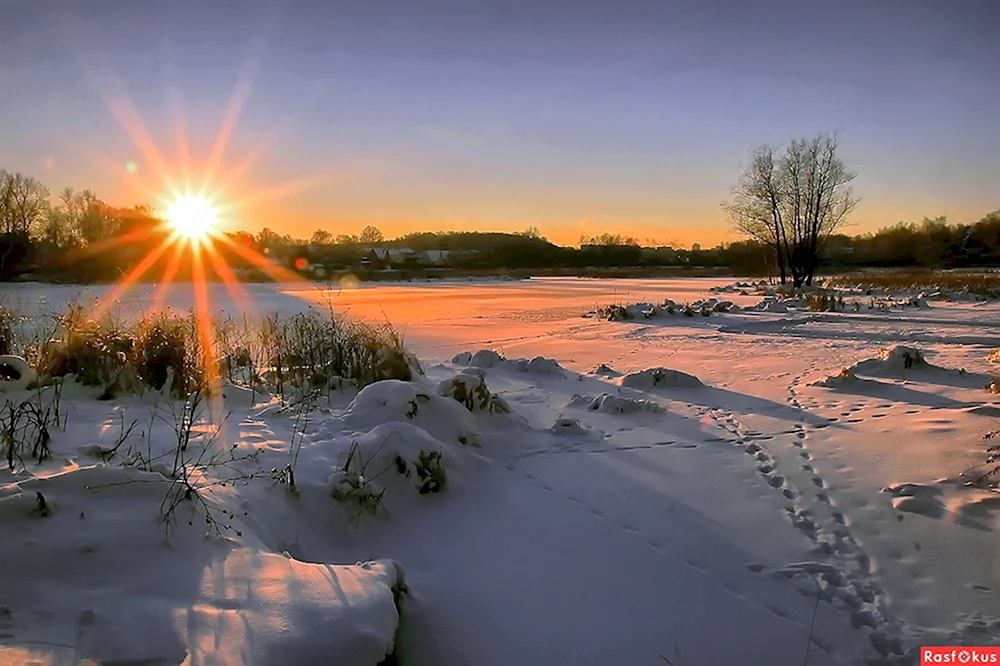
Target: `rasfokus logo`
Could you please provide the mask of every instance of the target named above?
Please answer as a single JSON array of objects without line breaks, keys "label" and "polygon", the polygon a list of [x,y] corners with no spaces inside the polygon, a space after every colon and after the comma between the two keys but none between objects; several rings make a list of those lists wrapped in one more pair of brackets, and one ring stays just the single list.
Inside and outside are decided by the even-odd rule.
[{"label": "rasfokus logo", "polygon": [[959,665],[974,664],[1000,664],[1000,646],[988,647],[957,647],[924,647],[920,648],[921,660],[921,665],[936,664],[955,664]]}]

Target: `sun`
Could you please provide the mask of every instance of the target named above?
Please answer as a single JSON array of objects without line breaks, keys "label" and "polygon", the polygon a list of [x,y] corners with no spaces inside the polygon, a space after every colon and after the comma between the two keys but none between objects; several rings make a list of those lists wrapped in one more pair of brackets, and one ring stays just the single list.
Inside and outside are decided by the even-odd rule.
[{"label": "sun", "polygon": [[169,205],[165,214],[167,222],[178,235],[192,241],[202,240],[208,237],[214,230],[218,223],[218,218],[216,210],[210,201],[204,197],[192,195],[182,195],[175,198]]}]

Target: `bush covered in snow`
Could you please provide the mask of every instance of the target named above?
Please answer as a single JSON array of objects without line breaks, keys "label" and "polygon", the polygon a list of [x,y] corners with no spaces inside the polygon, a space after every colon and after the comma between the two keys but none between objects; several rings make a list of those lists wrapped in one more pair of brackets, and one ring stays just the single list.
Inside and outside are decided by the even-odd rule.
[{"label": "bush covered in snow", "polygon": [[351,443],[345,452],[341,454],[329,483],[331,496],[351,509],[350,519],[356,524],[363,513],[377,514],[385,505],[383,500],[393,479],[400,479],[404,485],[410,485],[420,494],[439,492],[445,488],[447,481],[444,444],[413,424],[395,423],[377,427]]},{"label": "bush covered in snow", "polygon": [[852,373],[859,374],[886,373],[899,374],[912,369],[926,368],[931,367],[927,362],[919,349],[902,345],[894,345],[878,352],[876,357],[860,361],[849,368]]},{"label": "bush covered in snow", "polygon": [[577,396],[571,401],[570,406],[577,407],[583,407],[589,410],[612,414],[629,414],[645,412],[650,413],[662,413],[667,410],[658,403],[645,399],[615,394],[603,393],[597,396]]},{"label": "bush covered in snow", "polygon": [[454,399],[467,408],[470,412],[481,411],[492,413],[510,413],[510,408],[500,396],[490,392],[483,374],[464,372],[453,377],[440,381],[436,388],[437,394],[446,397]]},{"label": "bush covered in snow", "polygon": [[599,308],[594,313],[598,318],[609,321],[623,321],[660,318],[675,315],[692,316],[696,315],[708,317],[713,314],[741,310],[739,306],[728,300],[720,300],[712,298],[687,303],[679,304],[667,298],[660,306],[645,302],[626,305],[616,304]]}]

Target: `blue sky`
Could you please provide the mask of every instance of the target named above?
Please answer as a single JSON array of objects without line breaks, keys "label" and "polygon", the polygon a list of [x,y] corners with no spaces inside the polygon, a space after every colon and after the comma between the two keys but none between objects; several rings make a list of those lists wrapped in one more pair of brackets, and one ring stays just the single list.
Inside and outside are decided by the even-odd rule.
[{"label": "blue sky", "polygon": [[[116,204],[137,203],[167,189],[164,180],[109,109],[107,101],[128,96],[176,177],[180,172],[176,122],[183,110],[195,180],[199,178],[239,80],[250,87],[223,160],[223,173],[270,136],[272,143],[225,197],[253,201],[254,194],[288,182],[299,185],[240,210],[230,223],[254,230],[265,225],[302,236],[319,227],[350,234],[373,222],[390,235],[414,229],[521,229],[532,225],[559,242],[573,242],[582,234],[613,230],[659,241],[712,244],[730,235],[720,208],[749,149],[761,143],[777,143],[825,129],[842,132],[842,156],[859,174],[855,188],[864,199],[856,214],[854,231],[942,214],[967,223],[1000,206],[1000,126],[995,117],[1000,104],[1000,5],[990,0],[667,2],[520,2],[328,2],[292,0],[253,3],[0,0],[7,19],[0,26],[0,167],[36,175],[52,188],[89,187]],[[137,175],[124,170],[129,161],[139,166]]]}]

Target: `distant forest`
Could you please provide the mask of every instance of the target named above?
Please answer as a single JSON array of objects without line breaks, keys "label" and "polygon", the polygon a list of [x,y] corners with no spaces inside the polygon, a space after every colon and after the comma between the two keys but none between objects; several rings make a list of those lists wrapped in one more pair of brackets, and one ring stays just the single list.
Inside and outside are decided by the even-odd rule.
[{"label": "distant forest", "polygon": [[[518,233],[468,232],[416,232],[388,241],[375,227],[367,227],[360,236],[338,235],[321,229],[305,240],[266,229],[255,235],[243,232],[225,234],[232,243],[215,242],[216,254],[244,280],[268,279],[267,273],[247,257],[246,249],[307,278],[329,278],[348,273],[364,278],[494,274],[512,270],[522,274],[585,274],[590,269],[627,269],[654,274],[706,272],[720,274],[766,276],[775,274],[773,250],[754,239],[725,243],[709,249],[644,248],[634,239],[611,234],[581,239],[580,248],[553,245],[534,228]],[[115,281],[145,260],[149,279],[156,281],[169,270],[177,280],[191,277],[188,262],[172,262],[171,251],[155,256],[169,232],[147,207],[118,208],[107,205],[89,191],[63,190],[52,204],[49,190],[34,178],[0,171],[0,280],[31,280],[81,283]],[[916,224],[901,223],[858,236],[830,234],[821,250],[820,269],[829,272],[871,267],[958,268],[1000,266],[1000,209],[971,224],[951,224],[943,216]],[[210,274],[219,261],[207,262]]]}]

